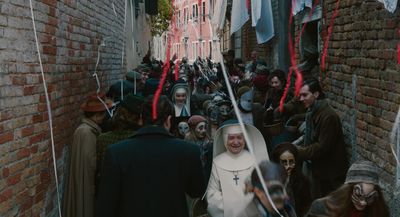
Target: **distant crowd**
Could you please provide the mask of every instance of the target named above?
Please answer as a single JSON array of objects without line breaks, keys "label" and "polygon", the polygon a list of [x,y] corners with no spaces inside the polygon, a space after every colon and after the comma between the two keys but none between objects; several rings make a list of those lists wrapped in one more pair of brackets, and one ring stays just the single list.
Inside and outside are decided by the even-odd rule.
[{"label": "distant crowd", "polygon": [[[288,72],[273,68],[253,51],[248,62],[234,58],[233,52],[229,50],[223,63],[215,63],[209,59],[198,58],[192,64],[185,58],[178,60],[174,57],[168,64],[152,59],[148,54],[137,68],[128,72],[125,79],[112,85],[107,93],[94,93],[80,106],[83,113],[82,121],[75,131],[69,147],[70,156],[63,199],[63,217],[127,217],[131,216],[150,217],[279,217],[390,217],[389,211],[379,186],[379,170],[373,162],[360,160],[349,166],[340,118],[330,105],[318,79],[308,71],[301,71],[304,80],[296,96],[293,79],[287,79]],[[233,100],[229,97],[228,86],[232,87],[238,110],[234,109]],[[155,99],[154,95],[163,81],[160,98]],[[238,115],[244,121],[244,128],[237,122]],[[224,80],[223,64],[228,76],[228,83]]]}]

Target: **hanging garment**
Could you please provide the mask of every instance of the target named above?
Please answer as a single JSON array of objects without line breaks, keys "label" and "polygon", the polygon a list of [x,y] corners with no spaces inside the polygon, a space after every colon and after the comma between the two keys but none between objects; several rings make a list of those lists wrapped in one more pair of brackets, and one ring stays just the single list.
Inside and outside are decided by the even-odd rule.
[{"label": "hanging garment", "polygon": [[306,8],[304,7],[312,8],[313,2],[312,0],[292,0],[292,5],[295,5],[292,7],[292,11],[293,15],[295,15],[304,10]]},{"label": "hanging garment", "polygon": [[231,21],[231,31],[230,33],[231,35],[241,29],[242,26],[249,20],[249,16],[246,4],[246,1],[240,0],[233,0],[232,6]]},{"label": "hanging garment", "polygon": [[274,35],[274,27],[271,0],[253,0],[252,3],[252,26],[256,28],[256,33],[258,45],[266,42],[270,40]]},{"label": "hanging garment", "polygon": [[227,0],[216,0],[214,7],[213,15],[211,19],[211,23],[213,27],[213,35],[217,35],[216,34],[219,30],[223,29],[225,18],[226,11],[227,5]]},{"label": "hanging garment", "polygon": [[385,8],[389,11],[389,12],[394,13],[396,9],[398,0],[378,0],[378,1],[383,3]]}]

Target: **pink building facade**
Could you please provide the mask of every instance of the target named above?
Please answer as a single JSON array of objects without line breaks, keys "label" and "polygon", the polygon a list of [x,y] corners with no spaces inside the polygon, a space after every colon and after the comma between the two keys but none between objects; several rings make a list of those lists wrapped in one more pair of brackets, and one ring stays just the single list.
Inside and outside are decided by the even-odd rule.
[{"label": "pink building facade", "polygon": [[176,54],[179,59],[186,57],[191,61],[194,61],[199,56],[203,58],[209,57],[213,58],[213,48],[214,44],[212,34],[209,16],[209,8],[213,1],[207,0],[175,0],[175,13],[177,29],[172,37],[171,55]]}]

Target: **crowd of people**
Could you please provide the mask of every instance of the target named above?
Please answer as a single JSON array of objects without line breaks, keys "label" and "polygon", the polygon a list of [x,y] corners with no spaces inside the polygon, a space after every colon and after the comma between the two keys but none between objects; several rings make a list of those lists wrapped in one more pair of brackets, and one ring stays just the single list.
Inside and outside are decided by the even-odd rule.
[{"label": "crowd of people", "polygon": [[[299,95],[295,96],[292,83],[287,83],[287,72],[272,68],[253,51],[249,62],[234,58],[232,52],[228,52],[225,61],[229,82],[225,82],[221,64],[199,58],[191,64],[185,57],[180,62],[173,58],[168,64],[153,60],[148,55],[136,69],[128,72],[125,80],[113,84],[107,93],[98,93],[89,97],[81,107],[84,117],[74,133],[70,147],[70,156],[63,200],[63,217],[125,217],[132,216],[155,217],[163,216],[174,217],[297,217],[389,217],[389,212],[379,185],[379,169],[370,161],[357,161],[349,167],[340,118],[330,105],[318,80],[303,71],[304,80]],[[154,94],[162,81],[163,70],[168,70],[161,96],[155,101]],[[239,110],[235,113],[227,84],[233,88]],[[237,120],[238,114],[243,119],[245,132]],[[285,95],[284,91],[286,86],[290,87]],[[249,136],[247,142],[244,133]]]}]

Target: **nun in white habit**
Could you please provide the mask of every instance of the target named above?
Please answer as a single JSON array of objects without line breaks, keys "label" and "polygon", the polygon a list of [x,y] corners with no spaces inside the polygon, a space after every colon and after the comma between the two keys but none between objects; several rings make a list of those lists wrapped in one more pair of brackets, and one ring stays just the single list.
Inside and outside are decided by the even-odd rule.
[{"label": "nun in white habit", "polygon": [[189,117],[191,116],[190,105],[190,95],[191,95],[189,87],[186,83],[180,82],[174,85],[172,89],[172,101],[174,105],[175,115],[175,117]]},{"label": "nun in white habit", "polygon": [[207,197],[208,205],[207,210],[212,217],[239,217],[239,213],[241,213],[253,199],[253,194],[245,194],[245,181],[251,174],[256,164],[264,160],[269,160],[265,142],[261,133],[253,126],[245,124],[246,130],[253,145],[256,159],[251,155],[247,149],[243,133],[237,120],[228,120],[223,123],[221,127],[217,130],[214,143],[213,164],[210,178],[207,189]]}]

